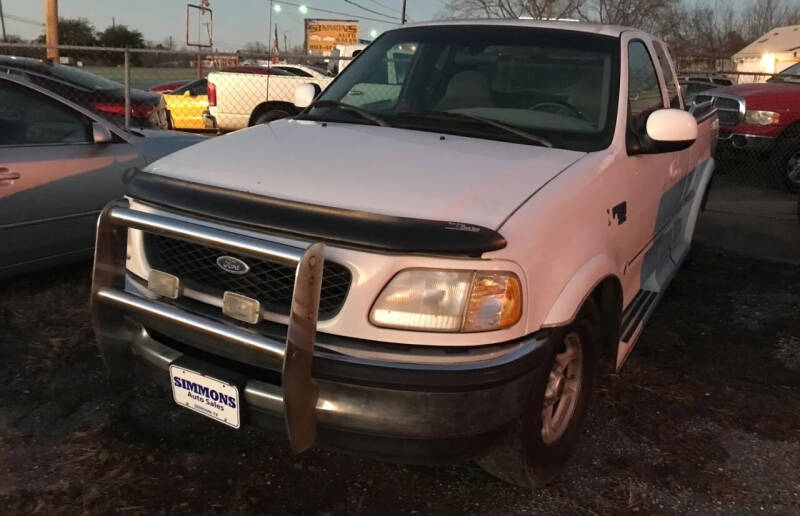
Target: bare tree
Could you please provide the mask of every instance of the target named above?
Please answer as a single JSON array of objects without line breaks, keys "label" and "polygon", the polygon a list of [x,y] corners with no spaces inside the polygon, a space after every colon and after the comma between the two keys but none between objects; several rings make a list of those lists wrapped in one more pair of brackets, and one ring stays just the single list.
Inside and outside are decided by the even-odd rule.
[{"label": "bare tree", "polygon": [[584,21],[631,26],[643,29],[659,36],[671,47],[673,53],[692,58],[706,57],[703,63],[713,67],[719,58],[729,57],[752,41],[777,26],[800,24],[800,7],[795,0],[753,0],[744,10],[738,10],[727,0],[469,0],[450,0],[444,14],[453,17],[517,18],[527,16],[537,19],[576,18]]},{"label": "bare tree", "polygon": [[800,22],[800,9],[794,5],[790,6],[783,0],[753,0],[752,4],[743,12],[743,18],[745,22],[744,31],[745,38],[749,40],[753,40],[761,36],[771,30],[777,27],[795,24]]},{"label": "bare tree", "polygon": [[527,16],[537,19],[551,19],[574,18],[583,4],[589,0],[451,0],[444,12],[445,16],[458,18],[467,17],[510,18],[518,18],[522,16]]},{"label": "bare tree", "polygon": [[680,0],[594,0],[587,2],[579,11],[581,18],[586,21],[594,21],[606,24],[610,24],[630,26],[656,32],[662,27],[673,25],[675,15],[680,7]]}]

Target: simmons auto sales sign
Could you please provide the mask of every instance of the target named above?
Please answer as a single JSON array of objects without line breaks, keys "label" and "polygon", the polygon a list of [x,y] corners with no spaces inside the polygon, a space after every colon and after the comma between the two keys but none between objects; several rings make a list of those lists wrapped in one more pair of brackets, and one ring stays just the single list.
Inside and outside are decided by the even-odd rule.
[{"label": "simmons auto sales sign", "polygon": [[305,19],[305,37],[306,51],[309,53],[322,54],[327,55],[337,45],[355,45],[359,43],[358,35],[359,31],[358,20],[310,19]]}]

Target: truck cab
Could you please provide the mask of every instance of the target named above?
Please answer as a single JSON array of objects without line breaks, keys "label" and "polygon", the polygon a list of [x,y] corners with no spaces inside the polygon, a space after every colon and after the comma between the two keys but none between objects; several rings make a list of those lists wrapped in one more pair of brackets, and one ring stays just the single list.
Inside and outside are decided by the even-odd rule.
[{"label": "truck cab", "polygon": [[126,197],[108,206],[99,222],[92,302],[97,341],[113,380],[146,374],[170,389],[177,404],[236,429],[248,423],[285,433],[295,453],[319,445],[398,460],[431,461],[474,459],[494,475],[517,484],[542,485],[554,477],[577,442],[601,363],[620,369],[690,248],[701,201],[715,167],[711,152],[717,129],[716,113],[709,102],[684,111],[673,65],[664,43],[643,32],[625,27],[559,22],[482,20],[409,25],[383,33],[318,96],[312,85],[299,85],[294,98],[298,116],[234,132],[164,158],[132,177]]}]

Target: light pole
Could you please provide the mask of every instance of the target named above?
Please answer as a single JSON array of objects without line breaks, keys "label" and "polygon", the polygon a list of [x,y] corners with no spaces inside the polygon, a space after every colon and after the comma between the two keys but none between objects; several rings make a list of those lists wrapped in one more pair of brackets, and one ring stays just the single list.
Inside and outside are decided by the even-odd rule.
[{"label": "light pole", "polygon": [[272,49],[272,13],[275,8],[273,4],[273,0],[269,0],[269,6],[270,4],[269,13],[268,40],[268,44],[267,48],[271,59]]},{"label": "light pole", "polygon": [[2,28],[2,36],[3,42],[7,42],[7,38],[6,33],[4,19],[3,11],[2,0],[0,0],[0,25]]},{"label": "light pole", "polygon": [[58,7],[57,0],[45,0],[45,18],[46,26],[45,30],[46,38],[46,57],[50,62],[57,63],[59,59],[58,36]]},{"label": "light pole", "polygon": [[402,7],[401,24],[405,24],[406,22],[406,1],[408,0],[403,0]]}]

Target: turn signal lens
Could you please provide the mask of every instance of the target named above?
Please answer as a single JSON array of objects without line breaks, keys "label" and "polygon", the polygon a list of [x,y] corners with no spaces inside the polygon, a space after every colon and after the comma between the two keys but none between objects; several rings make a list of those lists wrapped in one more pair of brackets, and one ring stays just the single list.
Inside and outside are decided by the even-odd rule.
[{"label": "turn signal lens", "polygon": [[516,276],[507,273],[477,272],[474,279],[472,291],[463,324],[462,331],[467,332],[476,332],[507,328],[518,322],[521,316],[522,303],[521,288],[519,281]]},{"label": "turn signal lens", "polygon": [[520,282],[513,273],[501,272],[430,270],[419,269],[402,271],[386,286],[376,301],[370,314],[370,321],[377,326],[413,330],[447,332],[477,332],[507,328],[520,320],[522,305]]}]

